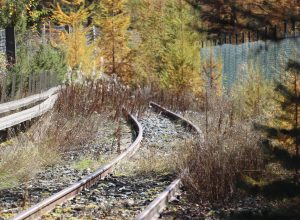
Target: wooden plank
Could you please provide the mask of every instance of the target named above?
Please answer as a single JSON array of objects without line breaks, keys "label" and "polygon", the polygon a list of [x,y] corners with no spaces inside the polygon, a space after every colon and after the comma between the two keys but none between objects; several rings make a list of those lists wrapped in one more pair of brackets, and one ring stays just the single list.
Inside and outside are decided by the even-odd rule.
[{"label": "wooden plank", "polygon": [[23,122],[28,121],[34,118],[38,117],[42,115],[53,107],[58,96],[59,95],[55,94],[50,97],[46,100],[40,104],[26,110],[12,114],[8,116],[0,118],[0,130],[3,130],[14,126]]},{"label": "wooden plank", "polygon": [[55,93],[60,90],[61,87],[54,87],[42,93],[34,95],[18,100],[4,103],[0,104],[0,113],[3,113],[15,110],[43,100],[46,99]]}]

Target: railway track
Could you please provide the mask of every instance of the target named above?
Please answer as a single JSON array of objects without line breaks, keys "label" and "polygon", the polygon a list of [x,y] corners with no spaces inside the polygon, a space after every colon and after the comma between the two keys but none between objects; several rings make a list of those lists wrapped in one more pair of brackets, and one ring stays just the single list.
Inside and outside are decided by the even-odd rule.
[{"label": "railway track", "polygon": [[[151,112],[141,119],[141,125],[133,115],[129,115],[124,109],[124,113],[137,135],[135,141],[121,154],[116,158],[81,180],[62,190],[15,216],[13,219],[34,219],[38,218],[47,219],[68,219],[72,217],[76,217],[90,219],[135,219],[152,219],[158,216],[159,214],[179,188],[181,182],[179,178],[172,182],[175,179],[174,172],[169,170],[155,174],[146,167],[139,168],[135,171],[138,166],[149,166],[146,161],[157,156],[156,154],[159,150],[161,155],[161,159],[168,156],[171,163],[173,155],[169,153],[173,151],[168,149],[181,144],[193,138],[192,133],[201,134],[200,130],[190,122],[176,114],[154,103],[150,103],[152,109],[166,117]],[[145,129],[145,137],[141,149],[135,154],[142,140],[142,133],[143,131],[142,124]],[[110,175],[115,168],[116,172],[115,175]],[[184,127],[188,128],[189,132],[182,128]],[[174,121],[180,121],[180,123],[174,123]],[[99,180],[106,178],[105,180],[99,182]]]},{"label": "railway track", "polygon": [[[148,220],[155,219],[159,218],[161,213],[165,209],[169,202],[173,200],[179,191],[182,184],[181,177],[175,179],[172,183],[149,204],[135,219],[136,220]],[[165,115],[179,122],[193,133],[199,141],[203,141],[204,137],[202,131],[195,125],[190,121],[183,117],[159,105],[155,103],[151,102],[150,105],[155,109]]]},{"label": "railway track", "polygon": [[[174,156],[171,152],[179,145],[184,144],[188,141],[193,138],[192,134],[184,129],[182,125],[195,130],[197,128],[183,120],[179,123],[175,122],[179,119],[177,115],[164,109],[157,105],[150,103],[153,109],[165,116],[152,112],[148,112],[139,120],[144,129],[144,139],[138,152],[129,159],[125,160],[118,165],[115,175],[109,177],[90,188],[84,190],[77,196],[62,205],[58,206],[51,212],[43,216],[42,219],[69,219],[73,218],[86,219],[133,219],[147,207],[167,187],[170,192],[166,193],[168,198],[176,191],[167,186],[175,179],[174,170],[158,170],[154,167],[150,167],[152,162],[146,163],[154,157],[158,157],[157,161],[153,161],[153,165],[160,160],[166,160],[164,166],[168,163],[172,163]],[[139,219],[151,219],[154,215],[152,211],[151,214]],[[177,180],[171,184],[176,183],[174,188],[178,189],[181,182]],[[161,211],[159,208],[154,209]]]},{"label": "railway track", "polygon": [[124,109],[124,115],[128,122],[132,127],[134,131],[135,135],[135,139],[133,143],[122,153],[114,159],[105,165],[101,167],[94,172],[84,177],[80,180],[65,188],[51,196],[34,205],[30,208],[16,215],[13,219],[35,219],[40,217],[46,212],[50,210],[58,204],[60,204],[68,199],[73,197],[78,194],[82,190],[91,186],[108,175],[112,172],[115,165],[121,160],[125,157],[130,155],[136,151],[139,147],[140,142],[142,139],[142,128],[138,121],[130,114]]},{"label": "railway track", "polygon": [[[0,219],[7,219],[20,212],[24,209],[24,205],[29,206],[36,204],[76,182],[88,175],[92,174],[96,167],[98,167],[106,161],[116,156],[118,142],[117,142],[114,134],[118,126],[118,124],[112,121],[108,115],[97,120],[98,129],[94,139],[82,145],[76,146],[62,154],[60,161],[53,165],[44,168],[25,184],[0,190]],[[132,130],[124,119],[121,124],[121,136],[120,143],[123,150],[132,143]],[[24,199],[24,192],[28,194],[26,201]]]}]

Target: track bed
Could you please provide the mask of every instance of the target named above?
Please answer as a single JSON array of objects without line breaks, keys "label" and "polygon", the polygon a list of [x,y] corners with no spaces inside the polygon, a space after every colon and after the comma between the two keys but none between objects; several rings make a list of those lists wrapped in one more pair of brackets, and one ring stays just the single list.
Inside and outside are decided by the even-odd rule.
[{"label": "track bed", "polygon": [[193,137],[179,124],[153,112],[147,112],[139,120],[144,129],[144,138],[140,149],[135,155],[119,164],[114,175],[110,177],[91,188],[83,191],[77,196],[61,206],[57,206],[53,211],[43,216],[43,219],[69,219],[73,218],[82,219],[133,219],[162,191],[175,179],[174,170],[167,168],[160,169],[154,166],[159,160],[164,160],[165,164],[175,163],[173,151],[176,147],[190,140]]}]

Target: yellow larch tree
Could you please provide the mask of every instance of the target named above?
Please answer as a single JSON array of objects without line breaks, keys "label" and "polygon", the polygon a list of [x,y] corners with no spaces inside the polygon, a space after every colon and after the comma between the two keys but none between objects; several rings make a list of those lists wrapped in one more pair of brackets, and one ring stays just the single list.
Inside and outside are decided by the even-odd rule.
[{"label": "yellow larch tree", "polygon": [[[73,77],[74,71],[78,71],[85,77],[89,78],[93,72],[94,68],[94,45],[88,41],[87,37],[90,31],[89,27],[84,26],[89,16],[89,9],[85,5],[85,0],[77,0],[69,1],[63,0],[62,5],[58,4],[56,8],[53,12],[53,17],[60,25],[64,25],[68,26],[68,32],[66,31],[62,32],[60,36],[59,42],[65,50],[68,64],[71,70],[71,81]],[[64,10],[64,8],[68,8],[68,10]]]},{"label": "yellow larch tree", "polygon": [[95,18],[95,22],[100,28],[100,37],[99,44],[101,57],[105,58],[104,59],[104,72],[110,75],[115,74],[122,79],[123,82],[128,82],[130,77],[131,69],[129,60],[130,50],[128,46],[128,29],[130,22],[130,18],[129,14],[126,10],[125,6],[126,0],[100,0],[100,11]]}]

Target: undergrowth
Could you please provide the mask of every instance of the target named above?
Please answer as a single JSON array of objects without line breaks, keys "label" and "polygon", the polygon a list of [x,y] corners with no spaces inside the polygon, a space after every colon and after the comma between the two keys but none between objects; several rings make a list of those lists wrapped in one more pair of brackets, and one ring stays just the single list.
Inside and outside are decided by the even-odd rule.
[{"label": "undergrowth", "polygon": [[204,134],[204,140],[198,142],[189,146],[183,147],[178,153],[183,156],[179,163],[184,174],[184,183],[190,190],[195,199],[200,198],[205,198],[213,203],[225,201],[228,198],[234,196],[237,191],[237,185],[242,175],[250,175],[255,172],[260,171],[263,167],[263,160],[259,144],[259,136],[251,130],[251,124],[247,124],[238,120],[234,120],[231,116],[231,105],[217,98],[207,113],[207,118],[202,121],[202,128],[206,127]]}]

